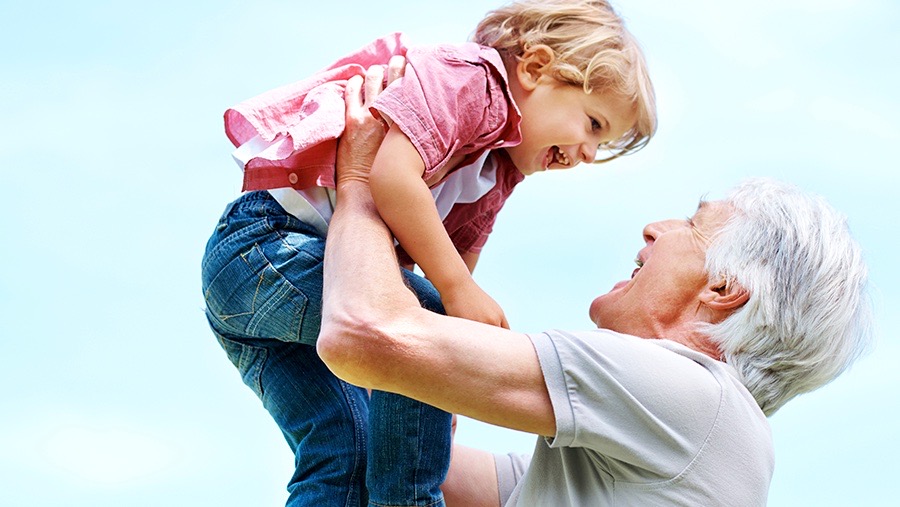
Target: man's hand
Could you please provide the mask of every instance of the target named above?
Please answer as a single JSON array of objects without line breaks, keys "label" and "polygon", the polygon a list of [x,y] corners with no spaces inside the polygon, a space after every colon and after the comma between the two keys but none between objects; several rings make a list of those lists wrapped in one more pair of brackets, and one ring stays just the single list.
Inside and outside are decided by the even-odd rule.
[{"label": "man's hand", "polygon": [[402,76],[405,64],[405,58],[401,56],[393,56],[386,71],[384,65],[376,65],[369,68],[365,77],[355,76],[348,80],[345,90],[346,114],[344,131],[339,141],[336,165],[337,169],[336,182],[353,181],[367,181],[372,164],[386,132],[386,122],[375,118],[369,111],[376,97],[383,91],[385,84],[389,84]]},{"label": "man's hand", "polygon": [[[338,197],[329,227],[324,263],[322,325],[316,348],[319,356],[337,377],[356,385],[398,393],[453,413],[458,413],[492,424],[542,435],[556,435],[556,420],[535,347],[527,335],[463,319],[446,317],[422,308],[418,300],[405,284],[400,272],[390,231],[379,215],[368,183],[351,180],[338,185]],[[353,130],[360,125],[351,123],[340,153],[342,162],[350,162],[358,168],[368,169],[370,165],[358,143],[369,143],[365,136],[357,137]],[[486,454],[485,465],[477,475],[496,481],[491,455]],[[352,100],[354,114],[365,107],[366,101],[357,91]],[[356,178],[365,178],[366,170],[356,173]],[[454,460],[465,454],[454,451]],[[474,505],[467,498],[461,505]],[[475,498],[489,498],[479,492]],[[492,505],[497,505],[499,498],[493,497]]]}]

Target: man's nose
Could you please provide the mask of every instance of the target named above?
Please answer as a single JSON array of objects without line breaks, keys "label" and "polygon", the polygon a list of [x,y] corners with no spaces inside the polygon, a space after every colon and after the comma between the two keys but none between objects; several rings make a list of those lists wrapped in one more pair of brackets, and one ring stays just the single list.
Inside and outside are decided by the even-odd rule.
[{"label": "man's nose", "polygon": [[643,237],[645,242],[649,245],[653,243],[662,233],[673,228],[675,224],[680,221],[674,220],[666,220],[664,221],[654,222],[646,225],[643,230]]},{"label": "man's nose", "polygon": [[643,239],[647,245],[651,245],[655,240],[658,234],[654,226],[655,222],[647,225],[643,228]]}]

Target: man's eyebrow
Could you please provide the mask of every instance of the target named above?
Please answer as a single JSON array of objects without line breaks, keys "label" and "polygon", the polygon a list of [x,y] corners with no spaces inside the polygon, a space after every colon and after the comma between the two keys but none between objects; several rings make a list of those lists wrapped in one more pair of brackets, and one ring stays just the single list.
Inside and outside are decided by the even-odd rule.
[{"label": "man's eyebrow", "polygon": [[708,207],[709,202],[703,198],[701,198],[698,203],[695,213],[688,217],[687,216],[687,221],[691,227],[695,227],[694,218],[698,216],[701,212]]}]

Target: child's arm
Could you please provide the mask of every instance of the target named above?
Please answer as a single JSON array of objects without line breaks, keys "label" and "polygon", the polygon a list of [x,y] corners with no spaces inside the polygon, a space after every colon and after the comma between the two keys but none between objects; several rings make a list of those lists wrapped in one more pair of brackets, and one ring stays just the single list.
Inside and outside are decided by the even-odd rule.
[{"label": "child's arm", "polygon": [[370,175],[370,185],[373,198],[380,215],[405,250],[421,268],[427,277],[440,293],[443,305],[448,315],[459,317],[508,328],[504,313],[498,304],[474,282],[467,263],[460,255],[448,236],[435,206],[432,194],[422,178],[425,168],[423,161],[412,142],[394,125],[387,134],[375,158]]},{"label": "child's arm", "polygon": [[[470,273],[473,273],[478,260],[481,254],[477,253],[469,252],[460,253],[460,256],[466,265]],[[415,267],[415,263],[410,264],[402,264],[402,268],[403,267],[408,270],[413,271]]]},{"label": "child's arm", "polygon": [[480,255],[479,253],[467,252],[459,254],[466,265],[470,273],[473,273]]}]

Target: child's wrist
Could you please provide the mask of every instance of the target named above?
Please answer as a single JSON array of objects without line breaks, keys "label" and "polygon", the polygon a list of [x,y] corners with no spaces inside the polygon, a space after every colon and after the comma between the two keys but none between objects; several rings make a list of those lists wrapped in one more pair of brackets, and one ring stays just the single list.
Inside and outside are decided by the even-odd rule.
[{"label": "child's wrist", "polygon": [[441,295],[442,299],[451,299],[460,293],[466,291],[474,281],[469,272],[466,269],[465,271],[442,280],[437,283],[432,281],[435,287]]}]

